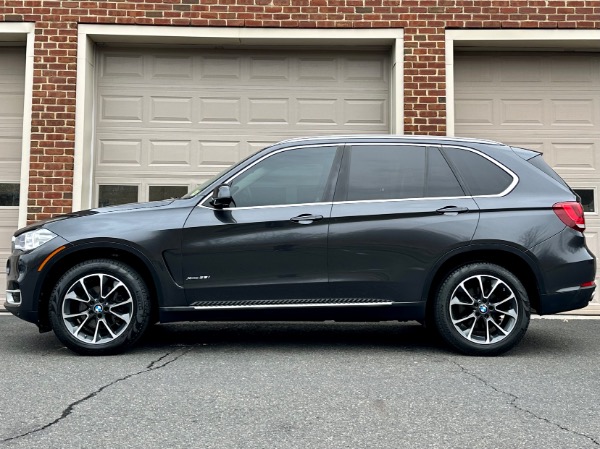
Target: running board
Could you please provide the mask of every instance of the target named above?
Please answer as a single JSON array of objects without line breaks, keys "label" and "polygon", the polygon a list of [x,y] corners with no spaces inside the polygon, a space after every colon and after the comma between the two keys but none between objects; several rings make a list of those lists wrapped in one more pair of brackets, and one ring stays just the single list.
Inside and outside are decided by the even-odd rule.
[{"label": "running board", "polygon": [[280,300],[264,300],[242,301],[198,301],[192,304],[193,309],[197,310],[226,309],[261,309],[284,308],[344,307],[353,306],[367,307],[380,306],[389,306],[394,302],[385,300],[361,298],[344,298],[342,299],[302,299]]}]

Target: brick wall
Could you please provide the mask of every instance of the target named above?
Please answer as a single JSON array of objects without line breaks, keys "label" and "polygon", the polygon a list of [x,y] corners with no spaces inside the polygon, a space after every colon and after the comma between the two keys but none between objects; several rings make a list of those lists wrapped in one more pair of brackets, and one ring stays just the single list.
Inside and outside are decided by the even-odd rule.
[{"label": "brick wall", "polygon": [[512,0],[212,0],[111,1],[4,0],[0,9],[0,22],[36,22],[30,185],[28,219],[32,221],[71,211],[75,117],[76,44],[78,23],[136,24],[141,25],[326,28],[404,28],[405,46],[404,88],[405,102],[405,133],[445,134],[445,90],[444,31],[449,28],[557,28],[600,29],[600,1],[535,0],[531,1]]}]

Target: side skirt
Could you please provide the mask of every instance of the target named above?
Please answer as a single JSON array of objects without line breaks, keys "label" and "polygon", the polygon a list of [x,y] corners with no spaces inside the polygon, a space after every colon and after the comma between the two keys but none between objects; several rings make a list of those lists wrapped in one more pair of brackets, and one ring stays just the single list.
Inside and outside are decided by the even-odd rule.
[{"label": "side skirt", "polygon": [[317,300],[265,300],[243,301],[208,301],[184,307],[164,307],[159,309],[160,321],[164,323],[179,321],[321,321],[325,320],[359,322],[363,321],[412,320],[423,320],[425,316],[425,302],[414,302],[404,303],[370,299],[353,299]]}]

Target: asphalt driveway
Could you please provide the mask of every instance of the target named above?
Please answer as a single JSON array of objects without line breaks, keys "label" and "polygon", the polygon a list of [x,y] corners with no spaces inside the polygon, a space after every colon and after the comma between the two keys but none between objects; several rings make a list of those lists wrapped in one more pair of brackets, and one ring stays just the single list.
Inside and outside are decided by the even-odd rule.
[{"label": "asphalt driveway", "polygon": [[168,448],[175,447],[221,448],[411,448],[415,447],[524,448],[590,448],[600,446],[600,320],[534,320],[522,344],[505,356],[494,358],[474,358],[457,355],[443,348],[416,323],[345,324],[341,323],[185,323],[155,326],[142,344],[124,355],[109,357],[80,357],[66,350],[52,334],[38,334],[36,328],[11,316],[0,316],[0,416],[0,447],[89,448],[93,447]]}]

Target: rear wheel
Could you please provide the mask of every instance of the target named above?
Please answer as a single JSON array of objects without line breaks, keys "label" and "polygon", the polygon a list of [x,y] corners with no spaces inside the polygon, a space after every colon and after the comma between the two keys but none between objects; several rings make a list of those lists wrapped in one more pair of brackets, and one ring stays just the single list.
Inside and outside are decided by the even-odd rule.
[{"label": "rear wheel", "polygon": [[52,293],[49,304],[50,320],[55,333],[62,343],[75,352],[90,355],[102,355],[120,352],[137,341],[149,325],[151,314],[151,305],[147,287],[140,275],[128,265],[117,261],[106,259],[98,259],[80,263],[66,272],[57,283]]},{"label": "rear wheel", "polygon": [[445,341],[463,353],[473,355],[497,355],[508,351],[520,341],[526,332],[530,319],[530,306],[527,293],[522,284],[514,274],[502,267],[488,263],[474,263],[460,268],[451,273],[442,284],[435,299],[434,310],[434,321],[436,329]]}]

